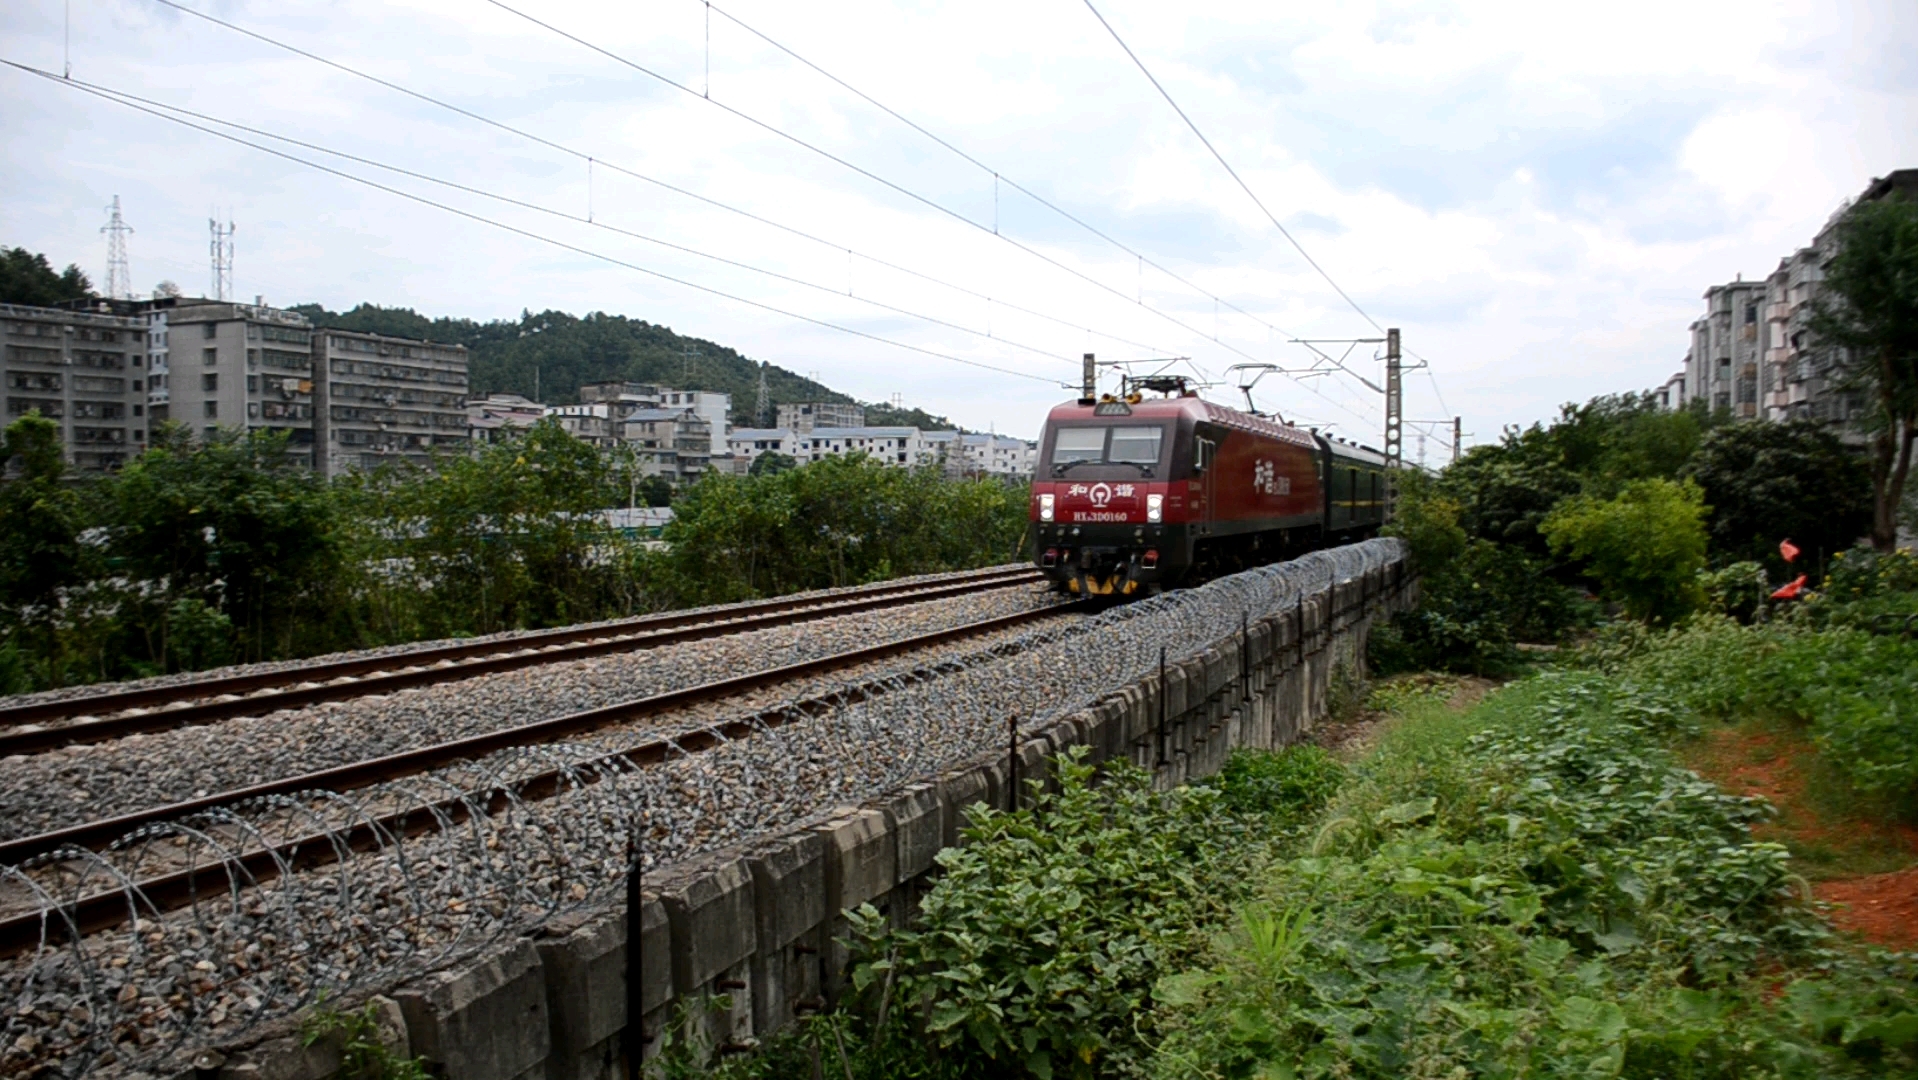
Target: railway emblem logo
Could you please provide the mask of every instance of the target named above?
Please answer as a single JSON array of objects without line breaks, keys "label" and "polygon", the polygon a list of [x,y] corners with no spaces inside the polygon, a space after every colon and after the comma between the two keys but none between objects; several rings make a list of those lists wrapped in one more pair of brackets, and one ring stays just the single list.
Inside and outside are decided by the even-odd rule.
[{"label": "railway emblem logo", "polygon": [[1103,508],[1108,506],[1113,496],[1112,488],[1103,481],[1092,486],[1088,494],[1089,499],[1094,508]]},{"label": "railway emblem logo", "polygon": [[1274,463],[1268,460],[1260,460],[1255,463],[1254,476],[1252,486],[1254,490],[1265,494],[1282,495],[1290,495],[1290,477],[1277,475]]}]

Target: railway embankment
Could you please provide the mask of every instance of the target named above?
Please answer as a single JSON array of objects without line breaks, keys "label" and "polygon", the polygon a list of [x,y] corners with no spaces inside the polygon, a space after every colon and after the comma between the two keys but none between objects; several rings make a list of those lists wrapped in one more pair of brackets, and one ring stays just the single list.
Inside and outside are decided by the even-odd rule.
[{"label": "railway embankment", "polygon": [[[772,732],[732,740],[701,757],[681,756],[675,773],[628,786],[624,801],[599,795],[570,814],[635,814],[641,837],[637,875],[602,861],[583,898],[533,922],[494,918],[422,975],[360,980],[322,1006],[354,1013],[371,1006],[366,1032],[398,1057],[422,1057],[443,1076],[476,1080],[621,1077],[629,1060],[656,1054],[674,1017],[692,1015],[690,1036],[725,1051],[745,1051],[802,1015],[828,1008],[847,992],[846,910],[867,904],[903,926],[934,879],[936,853],[957,841],[968,806],[1005,806],[1024,780],[1049,777],[1058,755],[1079,746],[1091,761],[1129,760],[1168,787],[1215,772],[1235,748],[1283,746],[1300,738],[1327,711],[1335,671],[1360,664],[1371,626],[1415,602],[1417,588],[1398,542],[1374,540],[1000,641],[964,661]],[[170,1055],[167,1075],[196,1075],[318,1080],[339,1068],[339,1037],[308,1043],[312,1006]],[[777,750],[810,806],[769,811],[763,804],[782,779],[736,771],[754,741],[786,736]],[[821,785],[808,755],[859,758],[866,767]],[[489,898],[448,894],[443,903],[485,905]],[[628,780],[613,776],[590,786],[613,791]],[[521,873],[552,872],[532,858]]]}]

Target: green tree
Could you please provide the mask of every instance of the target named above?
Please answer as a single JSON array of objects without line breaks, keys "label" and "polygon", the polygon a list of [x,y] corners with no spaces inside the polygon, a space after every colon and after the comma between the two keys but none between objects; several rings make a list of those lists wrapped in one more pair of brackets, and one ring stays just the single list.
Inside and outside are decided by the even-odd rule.
[{"label": "green tree", "polygon": [[[154,434],[150,448],[99,488],[109,554],[131,579],[152,584],[146,602],[165,607],[141,616],[152,658],[175,668],[225,654],[216,639],[221,632],[233,633],[232,651],[246,660],[300,654],[332,642],[303,640],[323,618],[341,560],[333,503],[322,480],[288,459],[286,433],[222,429],[198,439],[183,425],[167,424]],[[191,644],[184,654],[169,641],[177,627]]]},{"label": "green tree", "polygon": [[1697,604],[1697,572],[1704,567],[1707,538],[1704,519],[1708,511],[1697,484],[1650,478],[1625,484],[1616,498],[1608,500],[1584,494],[1564,501],[1548,516],[1540,528],[1554,550],[1583,560],[1587,573],[1599,583],[1604,596],[1619,601],[1632,617],[1665,623],[1688,612]]},{"label": "green tree", "polygon": [[1711,508],[1709,532],[1715,563],[1726,564],[1743,560],[1783,567],[1777,544],[1788,538],[1814,558],[1848,549],[1870,529],[1872,518],[1872,485],[1866,462],[1825,427],[1808,421],[1773,423],[1760,421],[1725,425],[1707,433],[1686,470]]},{"label": "green tree", "polygon": [[635,565],[625,542],[597,513],[626,503],[631,493],[605,454],[567,432],[550,417],[506,441],[486,445],[473,455],[442,459],[436,472],[398,471],[375,481],[370,494],[392,555],[410,567],[412,580],[422,583],[419,631],[431,636],[550,626],[632,612],[640,604]]},{"label": "green tree", "polygon": [[682,493],[664,537],[671,545],[660,561],[682,603],[719,603],[804,590],[865,583],[898,576],[988,565],[1012,558],[1025,529],[1026,490],[990,480],[947,480],[933,469],[900,469],[857,454],[831,457],[795,469],[744,476],[710,473]]},{"label": "green tree", "polygon": [[11,693],[65,681],[65,660],[57,630],[64,591],[84,580],[85,552],[79,538],[86,522],[82,504],[73,488],[64,483],[65,465],[58,424],[31,412],[0,431],[0,555],[0,693]]},{"label": "green tree", "polygon": [[1821,343],[1844,351],[1845,384],[1863,393],[1868,402],[1873,498],[1872,545],[1881,552],[1896,548],[1897,514],[1911,467],[1914,442],[1918,437],[1918,203],[1897,196],[1852,207],[1838,225],[1838,252],[1826,266],[1821,296],[1814,303],[1810,329]]},{"label": "green tree", "polygon": [[90,298],[93,294],[88,277],[75,265],[70,265],[62,272],[56,272],[44,255],[16,248],[0,248],[0,302],[33,306],[51,306],[65,301]]}]

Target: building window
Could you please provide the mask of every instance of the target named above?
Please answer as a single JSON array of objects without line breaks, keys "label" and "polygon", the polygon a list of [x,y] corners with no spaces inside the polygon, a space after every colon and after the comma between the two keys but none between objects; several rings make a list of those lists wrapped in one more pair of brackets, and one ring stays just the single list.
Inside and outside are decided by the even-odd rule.
[{"label": "building window", "polygon": [[139,417],[143,415],[143,404],[133,404],[133,414],[135,417]]},{"label": "building window", "polygon": [[218,389],[218,373],[205,373],[202,377],[202,390],[208,392],[216,392]]},{"label": "building window", "polygon": [[216,366],[218,361],[217,348],[207,348],[203,350],[203,364],[206,366]]},{"label": "building window", "polygon": [[258,418],[259,414],[259,403],[248,403],[247,408],[247,414],[249,418]]},{"label": "building window", "polygon": [[204,338],[209,340],[214,339],[217,335],[217,325],[210,322],[203,325],[204,333]]},{"label": "building window", "polygon": [[142,380],[134,379],[132,382],[132,390],[138,392],[142,391]]},{"label": "building window", "polygon": [[250,374],[246,376],[246,386],[249,393],[257,393],[259,388],[257,375]]},{"label": "building window", "polygon": [[214,400],[207,400],[203,402],[203,413],[204,417],[209,419],[218,417],[218,403]]}]

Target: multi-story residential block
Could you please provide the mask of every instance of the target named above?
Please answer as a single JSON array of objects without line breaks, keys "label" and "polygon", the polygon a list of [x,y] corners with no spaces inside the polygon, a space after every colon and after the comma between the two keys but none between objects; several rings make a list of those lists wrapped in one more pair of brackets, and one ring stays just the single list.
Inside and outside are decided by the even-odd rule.
[{"label": "multi-story residential block", "polygon": [[793,432],[783,429],[734,428],[727,436],[728,447],[735,463],[735,470],[742,474],[748,472],[754,460],[766,454],[780,454],[800,461],[797,444],[798,438]]},{"label": "multi-story residential block", "polygon": [[1031,474],[1037,444],[1025,440],[993,434],[967,433],[959,439],[964,451],[964,466],[967,473],[1000,476],[1022,476]]},{"label": "multi-story residential block", "polygon": [[1918,198],[1918,169],[1902,169],[1873,180],[1859,196],[1831,216],[1809,245],[1780,260],[1778,267],[1762,281],[1732,283],[1707,290],[1707,314],[1692,324],[1692,350],[1687,359],[1682,397],[1673,407],[1702,399],[1712,409],[1727,409],[1739,418],[1808,419],[1852,428],[1865,406],[1855,390],[1846,387],[1841,376],[1848,359],[1838,350],[1822,346],[1810,331],[1810,320],[1827,264],[1837,253],[1839,228],[1846,212],[1857,203],[1883,199],[1898,191]]},{"label": "multi-story residential block", "polygon": [[602,449],[611,449],[619,444],[619,422],[616,416],[617,408],[609,403],[585,403],[574,405],[550,406],[545,408],[545,414],[555,420],[561,428],[576,438]]},{"label": "multi-story residential block", "polygon": [[547,414],[544,406],[520,395],[496,392],[482,397],[468,399],[466,407],[468,437],[471,442],[496,442],[514,431],[533,427]]},{"label": "multi-story residential block", "polygon": [[922,431],[914,426],[890,427],[816,427],[804,433],[783,429],[735,429],[727,440],[742,470],[749,470],[753,459],[768,453],[783,454],[802,464],[849,453],[863,453],[894,467],[938,467],[951,476],[974,475],[1020,476],[1030,473],[1034,446],[1028,441],[1002,436],[951,431]]},{"label": "multi-story residential block", "polygon": [[865,453],[887,464],[908,467],[931,463],[932,455],[920,429],[908,426],[896,427],[837,427],[815,426],[809,431],[795,433],[801,461],[815,461],[824,457],[855,453]]},{"label": "multi-story residential block", "polygon": [[820,427],[835,428],[860,428],[865,426],[865,411],[863,406],[838,403],[794,403],[778,405],[775,427],[799,434],[807,434]]},{"label": "multi-story residential block", "polygon": [[1692,346],[1685,376],[1694,396],[1704,399],[1713,410],[1727,409],[1739,418],[1759,417],[1759,402],[1766,374],[1763,370],[1762,316],[1766,303],[1766,285],[1763,281],[1745,282],[1741,278],[1733,283],[1711,287],[1705,294],[1707,313],[1691,325]]},{"label": "multi-story residential block", "polygon": [[1669,378],[1666,382],[1654,391],[1660,407],[1672,411],[1684,410],[1688,405],[1689,399],[1687,391],[1687,383],[1689,364],[1687,362],[1687,370],[1683,370]]},{"label": "multi-story residential block", "polygon": [[316,468],[312,327],[304,315],[275,308],[218,301],[179,299],[165,310],[167,417],[209,435],[222,428],[282,431],[288,435],[287,453],[293,464]]},{"label": "multi-story residential block", "polygon": [[643,474],[664,476],[677,482],[690,482],[703,475],[712,464],[714,439],[711,425],[707,418],[689,408],[634,409],[618,422],[620,440],[635,451]]},{"label": "multi-story residential block", "polygon": [[[396,462],[429,466],[435,454],[461,453],[468,444],[468,354],[465,347],[332,329],[313,332],[312,357],[321,371],[315,439],[322,451],[318,465],[324,475],[337,475],[354,468],[369,469]],[[296,407],[294,394],[301,382],[268,365],[265,381],[278,380],[279,402],[269,394],[262,402],[264,416]]]},{"label": "multi-story residential block", "polygon": [[92,311],[0,305],[0,383],[5,384],[6,423],[35,412],[59,424],[68,464],[78,472],[98,472],[116,468],[144,448],[147,434],[147,322],[133,314],[116,314],[104,303]]}]

